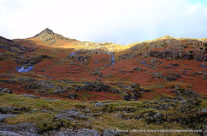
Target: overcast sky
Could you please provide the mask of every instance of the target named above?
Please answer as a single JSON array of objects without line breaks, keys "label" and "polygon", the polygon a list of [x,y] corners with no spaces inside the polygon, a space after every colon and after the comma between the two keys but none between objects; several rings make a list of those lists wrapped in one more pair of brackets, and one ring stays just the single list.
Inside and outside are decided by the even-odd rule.
[{"label": "overcast sky", "polygon": [[175,37],[185,37],[200,38],[207,37],[207,0],[0,0],[0,35],[4,37],[12,39],[17,38],[27,38],[35,35],[45,28],[49,28],[58,33],[70,38],[73,38],[84,41],[102,42],[106,41],[121,44],[125,44],[157,38],[165,35],[169,35]]}]

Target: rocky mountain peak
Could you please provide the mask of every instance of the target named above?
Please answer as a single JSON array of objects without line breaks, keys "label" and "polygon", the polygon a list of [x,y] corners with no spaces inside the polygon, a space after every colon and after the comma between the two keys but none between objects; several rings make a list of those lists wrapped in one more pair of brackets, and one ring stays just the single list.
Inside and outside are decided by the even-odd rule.
[{"label": "rocky mountain peak", "polygon": [[167,35],[164,36],[159,39],[174,39],[174,37]]},{"label": "rocky mountain peak", "polygon": [[45,29],[39,33],[40,34],[35,35],[35,37],[40,39],[41,41],[45,42],[54,43],[55,41],[56,34],[51,30],[51,29],[47,28]]},{"label": "rocky mountain peak", "polygon": [[47,28],[45,29],[35,36],[36,37],[42,36],[45,35],[54,35],[55,34],[51,29]]}]

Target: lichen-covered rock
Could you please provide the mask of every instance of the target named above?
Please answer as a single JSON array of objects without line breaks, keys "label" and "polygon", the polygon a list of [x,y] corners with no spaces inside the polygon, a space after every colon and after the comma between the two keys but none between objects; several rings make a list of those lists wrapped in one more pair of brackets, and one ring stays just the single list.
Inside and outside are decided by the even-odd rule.
[{"label": "lichen-covered rock", "polygon": [[195,98],[199,97],[199,94],[198,94],[192,90],[190,89],[186,89],[178,88],[180,89],[176,89],[172,90],[172,93],[176,94],[176,96],[181,96]]},{"label": "lichen-covered rock", "polygon": [[1,131],[0,129],[0,136],[24,136],[19,134],[18,134],[14,132],[6,131]]},{"label": "lichen-covered rock", "polygon": [[29,111],[29,109],[22,107],[23,108],[11,107],[0,107],[0,113],[4,114],[8,114],[8,113],[12,114],[16,114],[21,113],[25,111]]},{"label": "lichen-covered rock", "polygon": [[14,114],[0,114],[0,122],[7,118],[18,116]]},{"label": "lichen-covered rock", "polygon": [[146,122],[149,123],[153,123],[162,124],[160,123],[164,122],[165,118],[164,120],[164,115],[161,113],[149,112],[148,114],[147,112]]},{"label": "lichen-covered rock", "polygon": [[31,123],[27,122],[23,123],[14,125],[2,124],[0,124],[0,129],[2,133],[7,134],[5,133],[14,134],[16,133],[23,136],[38,136],[38,127],[35,125]]},{"label": "lichen-covered rock", "polygon": [[87,116],[82,113],[81,114],[78,110],[72,109],[73,110],[63,111],[63,112],[56,115],[55,114],[55,118],[61,119],[74,120],[74,119],[81,120],[86,120],[89,118]]},{"label": "lichen-covered rock", "polygon": [[68,59],[72,59],[77,61],[83,64],[88,64],[88,60],[90,57],[91,56],[87,56],[76,53],[77,54],[71,55],[73,56],[69,55],[68,58]]},{"label": "lichen-covered rock", "polygon": [[163,59],[169,59],[173,60],[178,59],[195,60],[200,61],[206,61],[207,59],[206,55],[205,54],[205,50],[199,50],[201,51],[196,50],[186,51],[182,51],[175,49],[167,49],[169,50],[159,51],[150,51],[147,53],[149,56]]}]

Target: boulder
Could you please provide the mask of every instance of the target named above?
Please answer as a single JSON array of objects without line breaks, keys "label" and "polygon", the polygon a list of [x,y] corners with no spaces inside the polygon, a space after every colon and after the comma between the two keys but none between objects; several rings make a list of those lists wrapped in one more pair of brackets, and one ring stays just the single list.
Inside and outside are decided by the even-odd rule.
[{"label": "boulder", "polygon": [[0,129],[0,136],[24,136],[19,134],[18,134],[14,132],[6,131],[1,131]]},{"label": "boulder", "polygon": [[103,74],[97,70],[93,72],[92,71],[91,75],[96,76],[103,77]]},{"label": "boulder", "polygon": [[207,115],[207,109],[200,109],[196,112],[200,115]]},{"label": "boulder", "polygon": [[79,130],[75,136],[100,136],[99,132],[97,130],[89,129],[81,129],[83,130]]},{"label": "boulder", "polygon": [[16,114],[24,112],[24,111],[28,111],[30,109],[24,108],[10,107],[0,107],[0,113],[5,114],[11,113],[12,114]]},{"label": "boulder", "polygon": [[111,87],[101,82],[91,82],[89,83],[88,83],[82,87],[83,90],[92,91],[105,92],[110,91]]},{"label": "boulder", "polygon": [[69,93],[67,94],[68,98],[73,99],[77,99],[78,98],[78,94],[74,93]]},{"label": "boulder", "polygon": [[54,136],[100,136],[99,132],[97,130],[89,129],[80,129],[75,131],[71,129],[63,129],[65,130],[60,130],[60,131],[53,134],[49,134],[49,135]]},{"label": "boulder", "polygon": [[56,94],[59,93],[65,93],[67,91],[65,90],[60,87],[59,87],[52,92]]},{"label": "boulder", "polygon": [[129,101],[131,100],[132,96],[130,93],[128,93],[124,95],[123,98],[124,100]]},{"label": "boulder", "polygon": [[7,118],[18,116],[14,114],[0,114],[0,122]]},{"label": "boulder", "polygon": [[12,94],[13,93],[10,89],[6,88],[0,88],[0,93],[7,93]]},{"label": "boulder", "polygon": [[159,124],[163,123],[165,119],[164,120],[164,115],[161,113],[149,112],[148,114],[147,112],[146,122],[149,123],[155,123]]},{"label": "boulder", "polygon": [[192,90],[190,89],[186,89],[178,88],[180,89],[176,89],[172,90],[172,94],[173,92],[177,97],[181,96],[186,97],[190,97],[188,98],[192,97],[190,98],[195,98],[199,97],[199,94],[198,94]]},{"label": "boulder", "polygon": [[29,83],[37,81],[36,80],[36,79],[29,77],[19,77],[18,80],[19,82],[24,83]]},{"label": "boulder", "polygon": [[[0,134],[2,133],[5,134],[9,133],[7,134],[10,134],[12,136],[17,136],[21,135],[19,136],[23,135],[21,136],[38,136],[38,127],[35,125],[31,123],[27,122],[23,123],[14,125],[2,124],[0,126],[0,131],[1,129]],[[14,135],[15,133],[18,134],[20,135],[18,135]],[[7,136],[6,134],[5,136]]]},{"label": "boulder", "polygon": [[203,127],[202,133],[203,135],[201,136],[207,136],[207,125],[206,125],[204,126]]},{"label": "boulder", "polygon": [[119,132],[115,130],[111,129],[105,129],[103,132],[103,136],[120,136]]},{"label": "boulder", "polygon": [[26,94],[25,94],[20,95],[24,97],[35,98],[41,98],[39,97],[34,95]]},{"label": "boulder", "polygon": [[66,111],[63,111],[63,112],[56,115],[55,114],[55,118],[61,119],[74,120],[74,119],[81,120],[86,120],[89,118],[87,116],[74,109]]},{"label": "boulder", "polygon": [[71,129],[67,129],[65,130],[61,130],[58,132],[57,132],[53,135],[51,136],[75,136],[76,132],[75,132]]},{"label": "boulder", "polygon": [[110,104],[111,103],[98,102],[97,103],[96,102],[94,106],[97,107],[102,107]]},{"label": "boulder", "polygon": [[138,71],[139,72],[143,71],[143,69],[139,67],[137,67],[132,70],[134,71]]}]

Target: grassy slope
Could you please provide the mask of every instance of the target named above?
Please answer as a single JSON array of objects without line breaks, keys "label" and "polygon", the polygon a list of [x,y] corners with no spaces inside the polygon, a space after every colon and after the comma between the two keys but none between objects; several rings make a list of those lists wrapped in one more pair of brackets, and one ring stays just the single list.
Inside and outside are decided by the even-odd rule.
[{"label": "grassy slope", "polygon": [[[166,122],[162,124],[148,124],[143,120],[134,120],[136,119],[128,120],[123,120],[116,116],[121,110],[126,108],[135,110],[135,112],[130,112],[125,114],[125,116],[136,116],[137,113],[143,113],[150,110],[154,111],[154,109],[147,109],[143,107],[147,105],[143,103],[145,101],[106,101],[111,103],[106,108],[94,107],[95,102],[91,102],[69,101],[61,100],[55,101],[51,101],[45,100],[41,98],[26,98],[18,95],[10,94],[0,94],[0,107],[13,107],[24,108],[28,110],[24,112],[15,117],[7,119],[3,122],[13,124],[24,122],[32,122],[37,124],[41,128],[40,132],[49,131],[47,130],[57,129],[63,124],[63,126],[73,128],[81,128],[88,127],[99,130],[103,130],[108,128],[112,128],[122,130],[145,129],[189,129],[186,127],[180,125],[176,123],[170,123]],[[83,120],[79,120],[75,122],[69,122],[65,120],[57,120],[53,117],[59,112],[64,110],[68,110],[70,109],[78,109],[80,110],[89,109],[91,113],[95,113],[99,111],[104,111],[104,113],[96,117],[90,117],[87,121]],[[148,133],[128,133],[124,135],[131,135],[129,136],[138,135],[149,135]],[[169,133],[168,135],[176,136],[181,135],[178,133]],[[182,133],[182,135],[197,135],[192,133]],[[161,133],[151,133],[150,135],[162,135]],[[173,110],[168,111],[170,116],[170,112],[178,112]],[[43,112],[42,110],[46,110],[48,112]],[[204,101],[205,106],[207,101]]]}]

